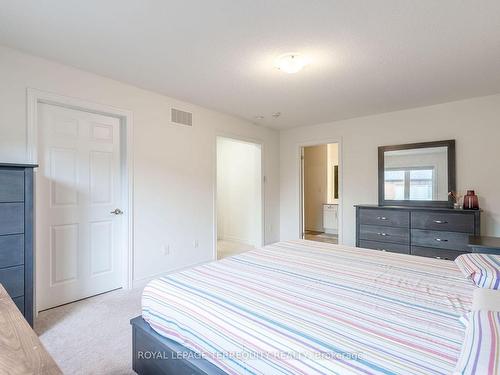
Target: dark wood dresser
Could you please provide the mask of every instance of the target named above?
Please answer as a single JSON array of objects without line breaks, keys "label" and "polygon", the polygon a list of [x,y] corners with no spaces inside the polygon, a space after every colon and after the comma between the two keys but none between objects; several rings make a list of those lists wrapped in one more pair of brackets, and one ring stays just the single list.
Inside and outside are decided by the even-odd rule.
[{"label": "dark wood dresser", "polygon": [[461,254],[473,251],[468,245],[470,235],[480,235],[480,211],[474,210],[457,210],[446,208],[433,208],[394,206],[356,205],[356,246],[364,248],[422,256],[453,260]]},{"label": "dark wood dresser", "polygon": [[500,255],[500,237],[483,236],[474,236],[469,236],[469,246],[472,252],[491,254]]},{"label": "dark wood dresser", "polygon": [[33,221],[33,169],[36,165],[14,164],[0,164],[0,282],[31,326],[33,322],[33,238],[34,234]]}]

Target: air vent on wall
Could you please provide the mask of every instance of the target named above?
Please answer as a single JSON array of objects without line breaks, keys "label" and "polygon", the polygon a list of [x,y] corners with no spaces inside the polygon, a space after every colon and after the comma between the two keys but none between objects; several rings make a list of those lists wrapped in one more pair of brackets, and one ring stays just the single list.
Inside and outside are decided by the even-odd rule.
[{"label": "air vent on wall", "polygon": [[182,125],[188,126],[192,126],[192,113],[180,110],[175,108],[171,108],[171,122]]}]

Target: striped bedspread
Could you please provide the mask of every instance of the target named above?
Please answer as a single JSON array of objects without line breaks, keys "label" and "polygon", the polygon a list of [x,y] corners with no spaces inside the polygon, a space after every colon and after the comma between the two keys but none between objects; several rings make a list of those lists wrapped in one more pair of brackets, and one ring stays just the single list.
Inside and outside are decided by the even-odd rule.
[{"label": "striped bedspread", "polygon": [[458,319],[470,309],[474,285],[461,274],[454,262],[299,240],[278,243],[152,281],[145,288],[142,299],[143,317],[157,332],[193,350],[229,374],[452,374],[457,362],[464,336],[464,328]]}]

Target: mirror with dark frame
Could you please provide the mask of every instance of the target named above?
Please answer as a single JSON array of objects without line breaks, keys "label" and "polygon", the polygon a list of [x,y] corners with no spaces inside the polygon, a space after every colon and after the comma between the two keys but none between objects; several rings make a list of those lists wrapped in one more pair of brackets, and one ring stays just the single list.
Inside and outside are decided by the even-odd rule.
[{"label": "mirror with dark frame", "polygon": [[379,168],[378,172],[379,178],[379,206],[396,206],[453,207],[453,202],[449,196],[449,192],[455,191],[455,140],[450,140],[387,146],[382,146],[378,148]]}]

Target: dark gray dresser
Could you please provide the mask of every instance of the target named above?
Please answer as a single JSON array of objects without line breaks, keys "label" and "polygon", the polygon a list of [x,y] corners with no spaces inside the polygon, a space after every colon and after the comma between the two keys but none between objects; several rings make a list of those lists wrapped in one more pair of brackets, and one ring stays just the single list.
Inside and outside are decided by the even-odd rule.
[{"label": "dark gray dresser", "polygon": [[14,164],[0,164],[0,282],[23,314],[30,325],[33,324],[33,240],[34,233],[33,222],[33,169],[36,165]]},{"label": "dark gray dresser", "polygon": [[480,235],[480,211],[466,210],[457,210],[445,208],[408,207],[398,206],[356,205],[356,246],[364,248],[422,256],[453,260],[461,254],[473,251],[468,245],[470,235]]}]

